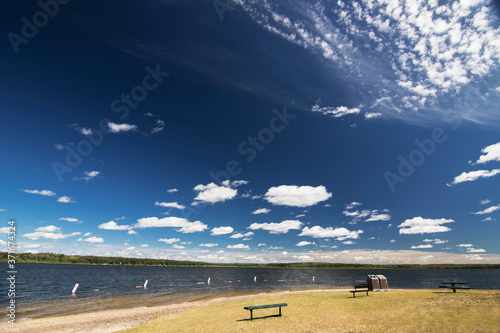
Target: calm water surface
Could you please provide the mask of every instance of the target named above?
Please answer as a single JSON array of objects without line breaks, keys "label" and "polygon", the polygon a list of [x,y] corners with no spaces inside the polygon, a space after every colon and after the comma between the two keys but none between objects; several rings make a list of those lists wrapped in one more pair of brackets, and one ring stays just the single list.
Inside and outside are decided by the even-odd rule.
[{"label": "calm water surface", "polygon": [[[276,291],[343,288],[351,288],[356,281],[365,280],[369,274],[385,275],[391,288],[426,288],[431,289],[438,288],[441,281],[465,281],[473,289],[500,289],[500,270],[415,270],[353,269],[310,269],[202,267],[123,266],[39,264],[18,263],[16,279],[16,301],[18,318],[59,315],[101,309],[148,306],[192,301],[209,297],[216,297]],[[8,286],[6,279],[1,279],[0,284],[0,301],[6,305],[8,300],[7,294]],[[7,263],[0,263],[0,270],[7,272]],[[79,286],[75,295],[70,294],[76,282]],[[147,289],[141,288],[148,279]]]}]

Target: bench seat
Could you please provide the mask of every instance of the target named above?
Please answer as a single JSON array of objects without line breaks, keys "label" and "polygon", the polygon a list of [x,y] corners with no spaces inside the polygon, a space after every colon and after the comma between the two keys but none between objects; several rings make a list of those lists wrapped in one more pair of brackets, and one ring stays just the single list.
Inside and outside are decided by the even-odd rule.
[{"label": "bench seat", "polygon": [[276,315],[282,317],[281,308],[288,305],[285,303],[279,303],[277,304],[260,305],[254,306],[250,306],[244,307],[245,310],[249,310],[251,315],[250,321],[251,320],[253,320],[253,310],[270,308],[274,308],[279,307],[279,313],[280,314]]}]

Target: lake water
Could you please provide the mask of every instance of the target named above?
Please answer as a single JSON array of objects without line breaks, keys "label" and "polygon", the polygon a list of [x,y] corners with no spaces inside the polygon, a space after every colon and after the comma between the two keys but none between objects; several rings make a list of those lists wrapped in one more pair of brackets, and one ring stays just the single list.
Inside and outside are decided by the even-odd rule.
[{"label": "lake water", "polygon": [[[205,298],[269,292],[273,291],[350,288],[358,281],[365,280],[371,274],[383,275],[388,279],[389,288],[435,289],[439,287],[441,281],[465,281],[473,289],[500,289],[500,270],[395,270],[373,269],[306,269],[284,268],[178,267],[148,266],[112,266],[56,264],[40,264],[18,263],[16,278],[16,301],[18,318],[59,315],[101,309],[147,306],[168,304],[192,301]],[[8,283],[6,279],[0,279],[0,301],[5,305],[8,301]],[[0,269],[4,272],[8,271],[6,263],[0,263]],[[80,285],[74,295],[70,294],[76,282]],[[147,289],[142,288],[147,279]]]}]

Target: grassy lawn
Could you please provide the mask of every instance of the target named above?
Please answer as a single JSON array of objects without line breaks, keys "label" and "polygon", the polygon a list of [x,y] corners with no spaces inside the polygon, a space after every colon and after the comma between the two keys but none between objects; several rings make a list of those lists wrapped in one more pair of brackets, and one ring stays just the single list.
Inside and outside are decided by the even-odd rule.
[{"label": "grassy lawn", "polygon": [[[389,292],[371,292],[369,296],[358,292],[355,299],[350,292],[314,292],[282,295],[242,301],[213,304],[172,315],[162,316],[136,328],[122,332],[257,332],[486,332],[500,332],[500,291],[472,290],[460,290],[456,293],[443,290],[393,290]],[[250,314],[248,310],[243,310],[244,306],[267,304],[285,303],[289,305],[282,309],[283,317],[271,317],[249,321]],[[254,317],[278,314],[278,308],[254,310]]]}]

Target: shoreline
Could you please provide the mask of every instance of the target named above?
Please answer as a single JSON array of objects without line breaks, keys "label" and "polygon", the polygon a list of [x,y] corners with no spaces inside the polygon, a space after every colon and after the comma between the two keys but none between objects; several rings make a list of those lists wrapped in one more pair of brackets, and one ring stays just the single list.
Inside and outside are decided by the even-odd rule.
[{"label": "shoreline", "polygon": [[35,318],[29,318],[16,320],[16,325],[11,325],[6,322],[3,325],[7,326],[6,331],[15,333],[28,332],[48,333],[57,332],[84,332],[106,333],[115,332],[136,327],[156,317],[163,315],[171,315],[184,312],[191,309],[204,307],[212,304],[221,303],[225,303],[290,294],[320,292],[345,292],[350,289],[317,289],[315,290],[294,290],[266,292],[246,295],[225,296],[205,299],[194,300],[171,304],[123,308],[117,309],[96,310],[56,316],[47,316]]}]

